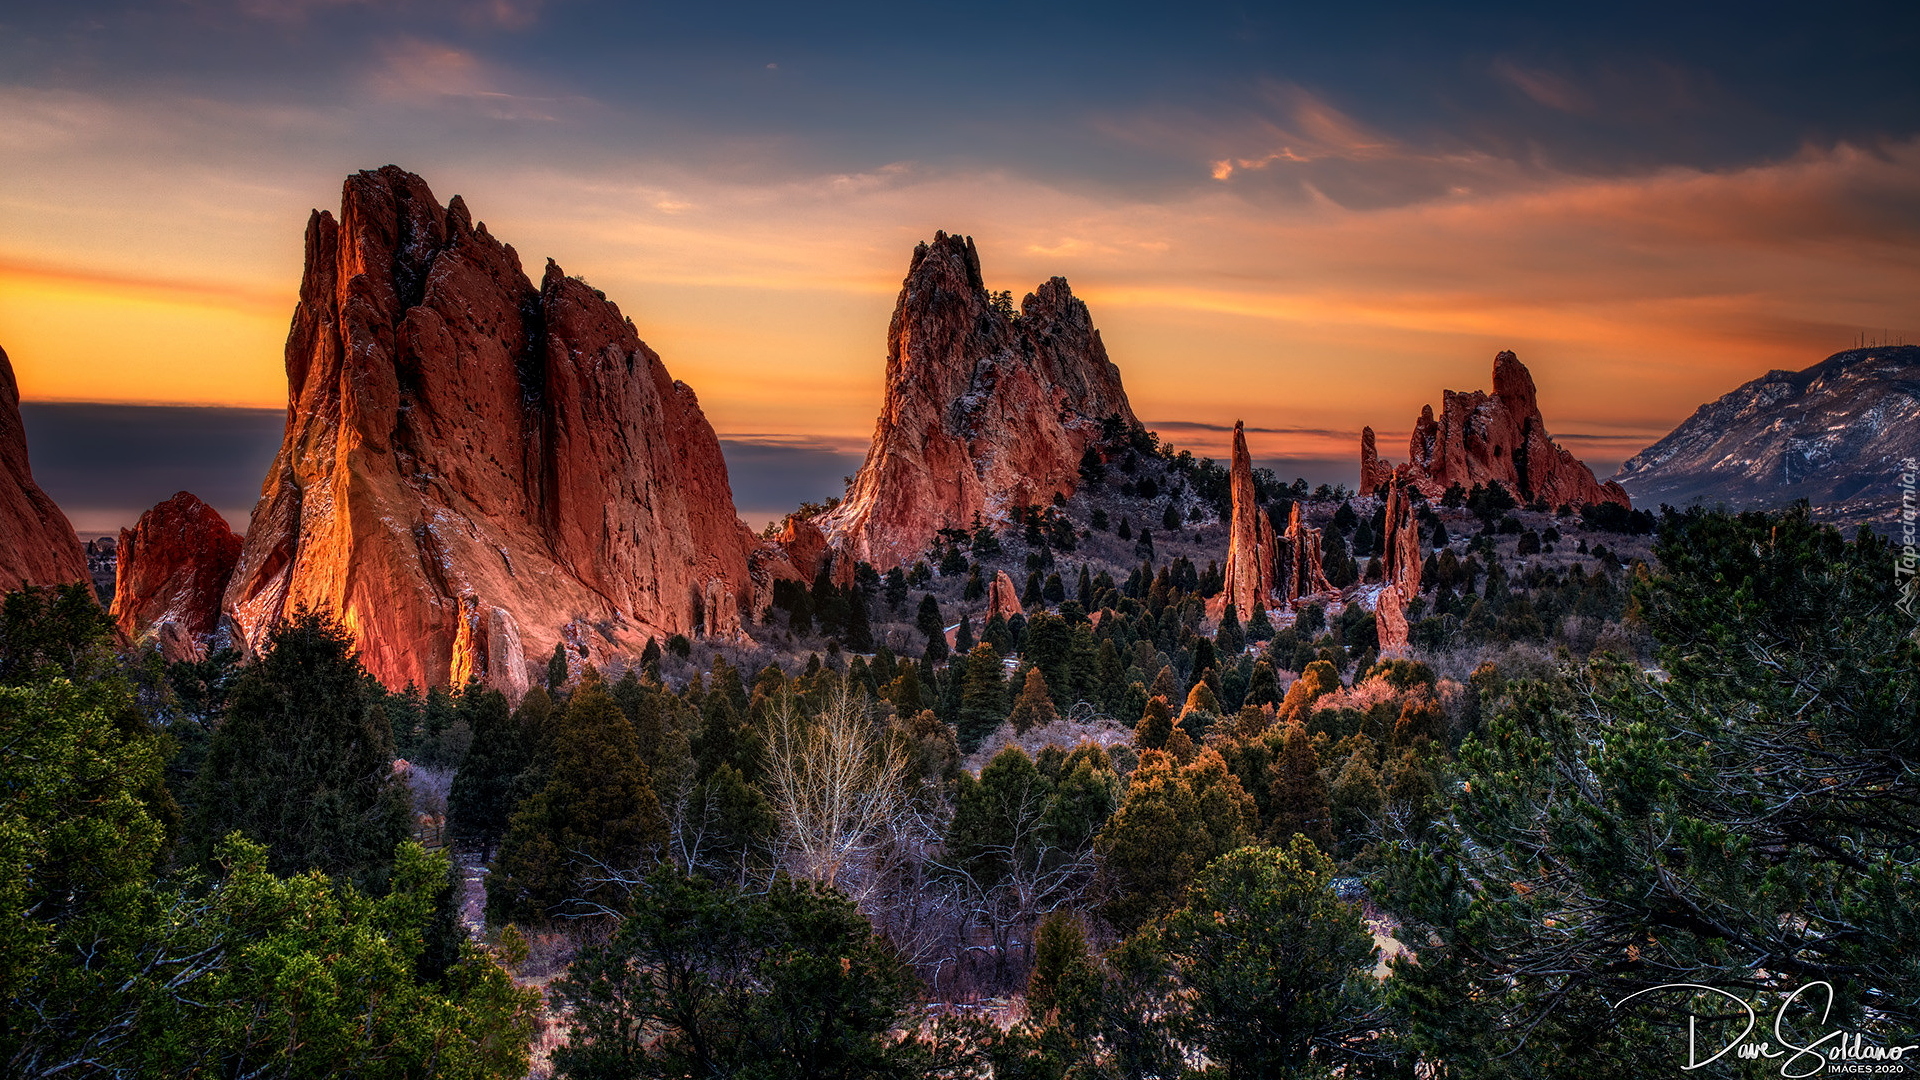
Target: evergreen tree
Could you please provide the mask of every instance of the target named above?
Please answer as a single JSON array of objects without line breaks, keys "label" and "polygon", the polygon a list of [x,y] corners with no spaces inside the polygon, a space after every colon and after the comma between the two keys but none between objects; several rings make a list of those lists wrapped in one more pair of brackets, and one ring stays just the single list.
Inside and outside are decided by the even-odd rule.
[{"label": "evergreen tree", "polygon": [[1174,725],[1172,709],[1166,697],[1156,694],[1148,699],[1141,718],[1136,724],[1134,734],[1134,745],[1141,750],[1164,750],[1173,732]]},{"label": "evergreen tree", "polygon": [[1374,765],[1372,747],[1362,738],[1363,745],[1355,746],[1327,791],[1332,829],[1342,856],[1350,858],[1358,852],[1385,808],[1386,797],[1378,769]]},{"label": "evergreen tree", "polygon": [[828,888],[782,879],[764,892],[748,892],[684,877],[663,865],[638,892],[634,909],[608,944],[586,949],[555,989],[573,1017],[572,1036],[554,1055],[558,1073],[577,1080],[625,1080],[630,1077],[731,1076],[792,1080],[808,1078],[927,1075],[931,1068],[919,1039],[890,1034],[913,1026],[907,1012],[915,997],[911,974],[848,898]]},{"label": "evergreen tree", "polygon": [[[516,810],[487,886],[489,916],[496,921],[540,924],[562,915],[621,909],[626,891],[613,877],[641,872],[664,850],[668,826],[640,754],[633,727],[597,675],[582,682],[574,691],[561,719],[553,753],[553,766],[545,786]],[[713,701],[730,708],[725,695],[715,695]]]},{"label": "evergreen tree", "polygon": [[1326,1077],[1336,1065],[1362,1066],[1377,1053],[1379,1020],[1370,970],[1375,948],[1356,907],[1337,898],[1332,889],[1334,864],[1310,843],[1297,838],[1280,848],[1244,848],[1222,856],[1197,876],[1188,905],[1170,917],[1158,941],[1191,1005],[1176,1025],[1226,1077]]},{"label": "evergreen tree", "polygon": [[691,791],[683,817],[676,830],[680,862],[720,880],[743,884],[765,861],[778,826],[770,803],[758,788],[748,782],[732,764],[723,762]]},{"label": "evergreen tree", "polygon": [[1310,715],[1314,702],[1327,694],[1342,688],[1338,672],[1332,663],[1324,660],[1316,660],[1309,663],[1299,679],[1290,686],[1278,708],[1280,718],[1285,721],[1298,720],[1304,722]]},{"label": "evergreen tree", "polygon": [[[1130,776],[1124,800],[1095,840],[1101,874],[1107,885],[1102,913],[1121,933],[1131,933],[1149,919],[1168,912],[1181,902],[1194,875],[1214,858],[1246,842],[1252,803],[1216,754],[1205,750],[1192,767],[1180,768],[1163,752],[1142,750],[1139,764]],[[1205,812],[1192,780],[1200,778],[1207,805]]]},{"label": "evergreen tree", "polygon": [[474,735],[452,783],[448,799],[449,825],[454,835],[480,848],[483,859],[489,859],[503,836],[520,794],[517,787],[521,775],[532,762],[533,748],[508,706],[505,695],[473,683],[461,695],[460,706]]},{"label": "evergreen tree", "polygon": [[197,861],[208,865],[225,836],[236,831],[266,847],[269,870],[285,877],[315,868],[337,879],[374,892],[384,887],[395,847],[409,835],[410,797],[394,772],[391,729],[382,708],[384,692],[359,664],[345,628],[324,613],[302,611],[272,632],[264,656],[244,670],[234,686],[226,718],[210,741],[207,761],[196,780],[187,839]]},{"label": "evergreen tree", "polygon": [[569,666],[567,653],[564,642],[556,642],[554,649],[547,666],[546,677],[546,690],[551,695],[557,697],[565,690],[569,679]]},{"label": "evergreen tree", "polygon": [[1304,726],[1296,719],[1285,725],[1280,751],[1274,764],[1272,784],[1272,820],[1267,831],[1271,840],[1284,845],[1295,833],[1305,835],[1323,850],[1332,850],[1331,812],[1326,788],[1318,773],[1318,759]]},{"label": "evergreen tree", "polygon": [[1022,644],[1022,655],[1029,664],[1040,669],[1057,706],[1072,703],[1066,696],[1074,684],[1072,668],[1074,629],[1056,614],[1039,611],[1028,621]]},{"label": "evergreen tree", "polygon": [[1056,720],[1058,716],[1042,672],[1036,667],[1029,667],[1026,672],[1021,689],[1007,718],[1017,732],[1023,733],[1035,727],[1043,726]]},{"label": "evergreen tree", "polygon": [[981,642],[968,654],[961,690],[956,728],[958,741],[964,752],[971,753],[995,730],[1006,716],[1005,682],[1000,655],[989,644]]},{"label": "evergreen tree", "polygon": [[919,607],[915,623],[916,628],[922,633],[931,638],[944,636],[945,621],[938,602],[932,593],[924,595]]},{"label": "evergreen tree", "polygon": [[1214,640],[1219,655],[1229,657],[1236,657],[1246,650],[1246,635],[1241,626],[1235,605],[1226,604]]}]

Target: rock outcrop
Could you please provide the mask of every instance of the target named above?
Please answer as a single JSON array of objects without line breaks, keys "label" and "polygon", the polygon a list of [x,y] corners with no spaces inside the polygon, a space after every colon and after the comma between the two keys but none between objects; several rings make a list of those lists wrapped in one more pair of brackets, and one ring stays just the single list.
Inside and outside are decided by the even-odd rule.
[{"label": "rock outcrop", "polygon": [[750,588],[746,556],[753,539],[735,514],[721,449],[690,388],[671,379],[661,361],[604,295],[549,261],[537,289],[523,272],[518,255],[475,223],[458,195],[443,208],[420,177],[391,166],[347,178],[339,219],[316,210],[307,227],[305,272],[287,346],[288,418],[284,442],[264,486],[223,606],[242,646],[258,650],[276,623],[301,606],[331,609],[352,634],[368,669],[389,686],[446,684],[477,676],[514,694],[526,686],[528,662],[542,663],[562,641],[574,664],[602,652],[639,652],[647,639],[712,626],[731,633]]},{"label": "rock outcrop", "polygon": [[1277,559],[1279,588],[1288,607],[1304,598],[1337,592],[1325,575],[1323,560],[1323,538],[1321,530],[1304,525],[1299,502],[1294,502],[1291,508],[1287,530],[1277,543],[1279,554]]},{"label": "rock outcrop", "polygon": [[1384,515],[1385,533],[1382,551],[1383,586],[1375,601],[1376,625],[1380,649],[1383,654],[1404,649],[1408,644],[1408,626],[1404,610],[1419,594],[1423,567],[1417,520],[1412,508],[1412,502],[1398,485],[1390,486]]},{"label": "rock outcrop", "polygon": [[1376,432],[1369,426],[1364,426],[1361,433],[1359,491],[1363,495],[1374,494],[1382,484],[1392,481],[1393,471],[1391,466],[1381,461],[1377,452]]},{"label": "rock outcrop", "polygon": [[218,628],[223,597],[243,543],[219,513],[190,493],[184,491],[146,511],[132,529],[122,529],[117,547],[116,577],[111,613],[123,633],[134,642],[154,642],[169,661],[203,659],[208,641]]},{"label": "rock outcrop", "polygon": [[1081,457],[1109,420],[1122,431],[1138,426],[1120,380],[1084,303],[1073,296],[1064,278],[1055,277],[1027,296],[1018,311],[987,292],[972,239],[940,233],[916,249],[890,324],[884,401],[867,457],[841,504],[819,521],[835,550],[884,570],[918,559],[942,527],[970,528],[974,520],[1003,525],[1015,506],[1041,503],[1076,490]]},{"label": "rock outcrop", "polygon": [[1258,504],[1243,422],[1236,421],[1231,455],[1229,541],[1224,573],[1225,588],[1216,618],[1223,616],[1225,606],[1232,605],[1238,618],[1245,619],[1270,606],[1273,590],[1273,568],[1276,552],[1273,526]]},{"label": "rock outcrop", "polygon": [[1425,406],[1410,438],[1410,461],[1393,471],[1398,482],[1416,487],[1428,498],[1436,498],[1454,483],[1470,490],[1474,485],[1499,482],[1524,503],[1541,501],[1552,507],[1611,502],[1630,507],[1629,495],[1616,482],[1599,482],[1589,468],[1550,438],[1538,409],[1536,387],[1528,370],[1511,351],[1503,351],[1494,359],[1493,392],[1444,391],[1442,415],[1436,420],[1431,406]]},{"label": "rock outcrop", "polygon": [[1642,504],[1724,504],[1732,508],[1777,508],[1807,498],[1820,518],[1896,523],[1902,510],[1904,461],[1920,457],[1920,345],[1848,349],[1800,372],[1772,371],[1703,406],[1667,436],[1625,461],[1615,478]]},{"label": "rock outcrop", "polygon": [[4,350],[0,350],[0,592],[16,589],[23,585],[44,585],[91,581],[87,561],[73,527],[57,505],[34,482],[29,460],[27,442],[19,408],[19,393],[11,364]]},{"label": "rock outcrop", "polygon": [[996,615],[1009,619],[1024,614],[1020,593],[1013,580],[1005,571],[996,571],[995,578],[989,583],[988,604],[985,620],[990,622]]}]

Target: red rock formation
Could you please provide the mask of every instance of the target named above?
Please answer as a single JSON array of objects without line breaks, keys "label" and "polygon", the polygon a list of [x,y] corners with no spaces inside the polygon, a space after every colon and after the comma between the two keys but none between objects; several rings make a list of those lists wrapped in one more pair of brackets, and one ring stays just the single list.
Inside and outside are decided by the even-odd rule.
[{"label": "red rock formation", "polygon": [[1230,473],[1231,503],[1228,550],[1224,573],[1225,587],[1219,618],[1226,605],[1233,605],[1240,620],[1249,619],[1256,609],[1266,609],[1271,602],[1273,587],[1273,566],[1276,548],[1272,525],[1258,504],[1252,474],[1252,465],[1245,438],[1243,422],[1235,421]]},{"label": "red rock formation", "polygon": [[1615,482],[1600,483],[1590,469],[1549,437],[1539,411],[1535,386],[1529,372],[1512,352],[1500,352],[1495,361],[1492,393],[1444,391],[1442,416],[1436,421],[1431,406],[1424,407],[1410,439],[1410,462],[1396,469],[1396,476],[1435,499],[1455,482],[1467,489],[1497,480],[1523,502],[1544,501],[1551,507],[1608,502],[1631,506],[1626,492]]},{"label": "red rock formation", "polygon": [[1382,558],[1384,585],[1376,600],[1375,611],[1379,646],[1382,653],[1404,649],[1408,643],[1408,627],[1404,609],[1419,595],[1422,564],[1417,520],[1413,512],[1411,501],[1397,485],[1390,487],[1385,516],[1385,536]]},{"label": "red rock formation", "polygon": [[1320,530],[1306,526],[1301,517],[1300,504],[1296,501],[1292,506],[1287,530],[1277,545],[1279,549],[1281,569],[1279,587],[1288,606],[1305,597],[1332,593],[1336,591],[1324,574],[1322,550],[1322,534]]},{"label": "red rock formation", "polygon": [[30,467],[26,437],[19,410],[19,393],[11,365],[5,351],[0,349],[0,592],[17,589],[22,585],[46,585],[90,580],[86,557],[72,526],[59,508],[35,483]]},{"label": "red rock formation", "polygon": [[972,240],[942,233],[916,249],[889,330],[885,396],[869,453],[842,503],[819,522],[836,550],[885,570],[920,558],[941,527],[970,528],[976,516],[991,524],[1005,523],[1011,508],[1075,491],[1081,457],[1109,416],[1130,428],[1138,424],[1085,305],[1073,296],[1064,278],[1053,278],[1026,297],[1018,314],[995,306],[985,287]]},{"label": "red rock formation", "polygon": [[747,589],[750,535],[734,512],[722,451],[690,388],[676,382],[615,306],[550,261],[536,290],[514,251],[474,224],[459,196],[443,209],[421,178],[390,166],[347,178],[339,220],[316,210],[307,227],[306,266],[286,353],[290,400],[285,441],[266,481],[224,604],[244,646],[257,649],[278,621],[301,605],[334,610],[352,633],[369,670],[390,686],[442,684],[475,675],[513,693],[563,639],[579,660],[596,651],[638,652],[648,637],[737,624],[738,615],[712,609]]},{"label": "red rock formation", "polygon": [[183,491],[145,512],[133,528],[121,530],[117,551],[116,580],[111,612],[120,629],[133,641],[154,641],[168,660],[202,659],[207,642],[219,626],[222,599],[243,544],[221,515],[192,494]]},{"label": "red rock formation", "polygon": [[989,585],[988,598],[989,602],[985,620],[990,621],[996,615],[1009,619],[1024,613],[1018,588],[1008,574],[1004,571],[998,571]]},{"label": "red rock formation", "polygon": [[828,548],[826,537],[812,521],[795,515],[789,515],[776,542],[802,580],[811,583],[819,571],[822,559],[826,556]]},{"label": "red rock formation", "polygon": [[1360,494],[1371,495],[1382,485],[1390,481],[1393,476],[1393,468],[1378,458],[1375,431],[1369,426],[1362,428],[1360,454]]}]

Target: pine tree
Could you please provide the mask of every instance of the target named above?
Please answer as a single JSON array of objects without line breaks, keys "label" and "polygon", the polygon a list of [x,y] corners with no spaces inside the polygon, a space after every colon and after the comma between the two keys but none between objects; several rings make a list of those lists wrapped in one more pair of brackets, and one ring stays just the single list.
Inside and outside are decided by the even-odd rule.
[{"label": "pine tree", "polygon": [[1224,609],[1219,626],[1214,639],[1219,655],[1235,658],[1245,651],[1247,636],[1241,626],[1235,605],[1227,604]]},{"label": "pine tree", "polygon": [[1139,764],[1130,776],[1124,800],[1094,841],[1107,894],[1100,910],[1119,932],[1127,935],[1151,918],[1172,910],[1181,902],[1194,875],[1213,859],[1245,842],[1252,803],[1216,753],[1204,750],[1192,766],[1180,769],[1163,751],[1141,751]]},{"label": "pine tree", "polygon": [[346,629],[324,613],[302,611],[271,633],[265,655],[243,671],[234,688],[225,720],[212,737],[205,766],[196,780],[188,836],[196,859],[207,864],[226,835],[235,831],[266,846],[270,870],[282,876],[317,868],[338,880],[377,891],[384,886],[396,846],[409,835],[409,794],[394,773],[391,728],[381,706],[385,694],[357,661]]},{"label": "pine tree", "polygon": [[1232,852],[1207,867],[1194,882],[1188,906],[1170,916],[1161,941],[1182,994],[1191,1004],[1178,1027],[1225,1076],[1288,1078],[1333,1075],[1336,1065],[1367,1066],[1370,1048],[1354,1053],[1348,1045],[1377,1042],[1358,1035],[1377,1023],[1375,982],[1369,976],[1375,948],[1356,907],[1337,898],[1332,889],[1334,864],[1311,844],[1299,839],[1278,848],[1247,848]]},{"label": "pine tree", "polygon": [[1163,750],[1172,734],[1174,725],[1171,706],[1165,696],[1155,694],[1148,699],[1144,712],[1135,727],[1134,745],[1141,750]]},{"label": "pine tree", "polygon": [[547,666],[546,677],[546,691],[557,698],[566,688],[569,678],[569,666],[567,653],[564,642],[556,642],[554,649]]},{"label": "pine tree", "polygon": [[460,705],[474,736],[454,778],[448,797],[449,825],[454,835],[480,848],[483,859],[489,859],[504,834],[519,795],[517,785],[521,774],[531,764],[533,749],[520,725],[516,723],[504,695],[473,683],[462,693]]},{"label": "pine tree", "polygon": [[938,601],[932,594],[928,593],[924,595],[919,607],[915,623],[916,628],[930,638],[944,636],[945,622]]},{"label": "pine tree", "polygon": [[1056,720],[1058,716],[1042,672],[1036,667],[1029,667],[1008,719],[1016,732],[1023,733],[1035,727],[1043,726]]},{"label": "pine tree", "polygon": [[975,646],[966,658],[966,668],[961,688],[958,717],[956,725],[959,744],[964,752],[971,753],[995,730],[1006,716],[1005,683],[1001,658],[991,645],[983,642]]},{"label": "pine tree", "polygon": [[[562,716],[554,748],[552,771],[544,787],[516,811],[487,885],[489,916],[496,921],[537,925],[566,914],[585,914],[601,909],[620,910],[626,890],[609,877],[643,872],[664,849],[668,824],[655,794],[631,724],[598,677],[589,677],[576,688]],[[725,695],[714,695],[713,701],[730,709]]]},{"label": "pine tree", "polygon": [[1310,715],[1314,702],[1329,693],[1342,688],[1338,672],[1330,661],[1316,660],[1309,664],[1299,679],[1290,686],[1278,709],[1281,720],[1304,720]]},{"label": "pine tree", "polygon": [[1305,835],[1323,850],[1332,850],[1331,812],[1326,788],[1318,773],[1318,759],[1304,725],[1293,719],[1284,728],[1281,747],[1273,770],[1271,803],[1273,811],[1267,834],[1273,842],[1283,844],[1296,833]]},{"label": "pine tree", "polygon": [[1374,766],[1372,748],[1362,739],[1363,745],[1357,745],[1340,770],[1328,792],[1331,826],[1343,856],[1350,857],[1358,851],[1384,810],[1386,798],[1378,770]]},{"label": "pine tree", "polygon": [[771,805],[760,790],[748,782],[732,764],[723,763],[693,789],[677,831],[680,861],[717,879],[743,885],[755,869],[763,866],[778,826]]}]

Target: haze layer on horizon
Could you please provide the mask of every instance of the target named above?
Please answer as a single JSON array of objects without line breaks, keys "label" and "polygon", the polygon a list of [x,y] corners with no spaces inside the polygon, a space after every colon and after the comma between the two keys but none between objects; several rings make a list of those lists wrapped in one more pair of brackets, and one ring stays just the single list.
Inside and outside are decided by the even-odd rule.
[{"label": "haze layer on horizon", "polygon": [[282,407],[282,352],[309,210],[336,207],[343,174],[392,162],[425,175],[443,201],[457,192],[534,269],[550,255],[618,301],[676,376],[694,386],[734,460],[789,474],[789,507],[863,451],[879,401],[887,320],[912,246],[942,228],[976,237],[989,286],[1019,295],[1058,273],[1088,302],[1137,409],[1176,444],[1221,457],[1232,421],[1246,419],[1256,455],[1290,476],[1289,463],[1353,461],[1359,426],[1375,426],[1383,455],[1402,459],[1411,420],[1445,388],[1486,388],[1493,353],[1512,348],[1532,367],[1552,432],[1604,474],[1710,399],[1771,368],[1803,368],[1867,335],[1912,337],[1920,275],[1920,14],[1909,4],[1841,4],[1813,18],[1790,6],[1650,5],[1543,13],[1530,6],[1256,5],[1196,14],[1159,5],[652,5],[563,0],[193,0],[0,7],[0,260],[0,335],[28,401]]}]

